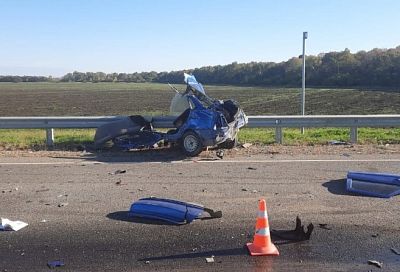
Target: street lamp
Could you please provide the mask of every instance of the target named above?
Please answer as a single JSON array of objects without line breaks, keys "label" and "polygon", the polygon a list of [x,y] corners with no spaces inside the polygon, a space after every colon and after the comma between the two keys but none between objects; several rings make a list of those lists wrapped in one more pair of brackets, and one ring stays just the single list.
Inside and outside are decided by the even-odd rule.
[{"label": "street lamp", "polygon": [[[302,90],[301,109],[301,113],[303,117],[305,114],[305,50],[306,40],[308,37],[308,32],[303,32],[303,45],[302,64]],[[304,127],[301,128],[301,133],[304,134]]]}]

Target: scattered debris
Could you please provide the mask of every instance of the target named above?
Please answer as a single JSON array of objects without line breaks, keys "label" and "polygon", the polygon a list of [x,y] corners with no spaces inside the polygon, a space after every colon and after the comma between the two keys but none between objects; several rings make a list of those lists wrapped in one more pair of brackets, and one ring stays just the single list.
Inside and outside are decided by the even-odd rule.
[{"label": "scattered debris", "polygon": [[327,142],[329,143],[327,144],[332,145],[348,145],[348,143],[343,141],[333,140]]},{"label": "scattered debris", "polygon": [[391,248],[391,251],[397,255],[400,255],[400,251],[395,248]]},{"label": "scattered debris", "polygon": [[296,218],[296,225],[294,230],[284,231],[286,230],[271,230],[272,235],[278,236],[280,238],[285,240],[300,241],[309,240],[313,231],[314,227],[314,226],[311,222],[307,227],[307,231],[305,231],[305,228],[303,224],[302,226],[301,220],[298,215]]},{"label": "scattered debris", "polygon": [[245,148],[246,149],[250,147],[251,146],[253,145],[250,143],[244,143],[246,144],[242,144],[242,148]]},{"label": "scattered debris", "polygon": [[66,202],[62,202],[64,203],[60,203],[59,202],[58,207],[63,207],[68,205],[68,203]]},{"label": "scattered debris", "polygon": [[333,230],[327,226],[329,225],[325,223],[324,223],[320,223],[319,226],[320,228],[328,230]]},{"label": "scattered debris", "polygon": [[51,269],[53,269],[57,267],[61,267],[65,265],[63,261],[59,260],[54,260],[56,261],[51,261],[47,263],[47,266]]},{"label": "scattered debris", "polygon": [[249,167],[246,169],[251,170],[257,170],[257,168]]},{"label": "scattered debris", "polygon": [[24,222],[20,221],[12,221],[8,219],[4,218],[1,218],[0,230],[7,231],[17,231],[27,226],[28,226],[28,224]]},{"label": "scattered debris", "polygon": [[368,264],[373,265],[374,265],[379,268],[382,268],[383,264],[383,262],[381,262],[374,260],[368,260]]},{"label": "scattered debris", "polygon": [[210,256],[212,257],[205,258],[206,262],[209,263],[214,263],[215,262],[214,257],[214,255]]},{"label": "scattered debris", "polygon": [[121,170],[119,169],[117,170],[113,173],[108,173],[111,175],[115,175],[122,174],[126,173],[126,170]]},{"label": "scattered debris", "polygon": [[216,156],[221,159],[223,159],[224,155],[224,150],[222,149],[220,149],[216,151]]}]

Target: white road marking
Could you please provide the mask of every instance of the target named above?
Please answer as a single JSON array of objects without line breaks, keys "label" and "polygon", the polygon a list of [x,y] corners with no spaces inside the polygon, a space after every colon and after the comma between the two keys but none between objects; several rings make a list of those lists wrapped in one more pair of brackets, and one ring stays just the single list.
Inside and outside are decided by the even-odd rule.
[{"label": "white road marking", "polygon": [[174,164],[201,163],[227,163],[225,164],[234,163],[297,163],[311,163],[315,162],[319,163],[332,162],[400,162],[400,159],[293,159],[287,160],[283,159],[271,160],[200,160],[182,160],[176,161],[154,162],[132,162],[128,161],[110,162],[88,161],[81,159],[82,160],[67,161],[29,162],[0,162],[0,165],[92,165],[101,164],[132,163],[138,163],[161,164],[170,163]]},{"label": "white road marking", "polygon": [[282,163],[303,162],[400,162],[400,159],[299,159],[281,160],[277,159],[279,160],[242,160],[244,161],[236,160],[228,160],[202,161],[200,160],[196,162],[203,163],[208,163],[206,162],[213,163],[241,163],[245,162],[254,163]]}]

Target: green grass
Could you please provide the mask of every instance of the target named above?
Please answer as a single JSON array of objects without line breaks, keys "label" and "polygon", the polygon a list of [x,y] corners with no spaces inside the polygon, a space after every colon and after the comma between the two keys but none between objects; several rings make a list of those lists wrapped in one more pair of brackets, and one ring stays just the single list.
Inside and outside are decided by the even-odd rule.
[{"label": "green grass", "polygon": [[[351,130],[344,128],[320,128],[316,129],[305,129],[305,133],[301,134],[300,129],[283,129],[284,136],[283,137],[283,141],[285,145],[303,145],[326,144],[330,141],[334,140],[339,141],[349,142],[350,138],[349,134]],[[395,144],[400,144],[400,128],[392,129],[358,128],[358,144],[384,144],[388,143]],[[266,129],[255,128],[251,129],[241,129],[239,136],[239,142],[247,142],[261,144],[271,144],[275,142],[275,129]]]},{"label": "green grass", "polygon": [[[25,129],[12,129],[2,129],[0,132],[0,146],[6,149],[14,150],[15,149],[46,149],[46,131],[41,129],[33,129],[29,130]],[[94,137],[95,131],[94,129],[54,129],[54,143],[56,149],[64,149],[68,150],[73,149],[78,145],[87,143],[92,142]]]},{"label": "green grass", "polygon": [[[284,129],[284,145],[322,145],[326,144],[330,141],[335,140],[349,142],[349,129],[321,128],[316,129],[306,129],[304,135],[301,134],[299,129]],[[0,147],[10,150],[21,149],[46,149],[45,139],[46,135],[45,130],[36,129],[30,130],[20,129],[22,130],[14,130],[4,129],[0,131]],[[93,141],[95,129],[55,129],[55,149],[66,150],[74,150],[79,145],[89,143]],[[359,144],[400,144],[400,129],[383,129],[361,128],[358,131],[358,136]],[[273,144],[275,141],[275,133],[274,129],[246,128],[240,131],[238,140],[242,143],[247,142],[255,144]]]}]

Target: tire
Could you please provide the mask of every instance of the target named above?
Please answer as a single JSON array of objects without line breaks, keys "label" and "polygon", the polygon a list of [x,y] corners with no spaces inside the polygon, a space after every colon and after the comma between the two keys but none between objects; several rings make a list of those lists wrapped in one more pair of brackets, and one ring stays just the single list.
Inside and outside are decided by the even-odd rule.
[{"label": "tire", "polygon": [[203,149],[203,145],[201,140],[199,136],[195,133],[192,131],[187,131],[183,136],[181,142],[181,146],[185,155],[189,156],[191,157],[196,156],[201,153]]},{"label": "tire", "polygon": [[236,147],[238,142],[237,136],[232,140],[227,140],[219,145],[220,148],[227,149],[232,149]]}]

